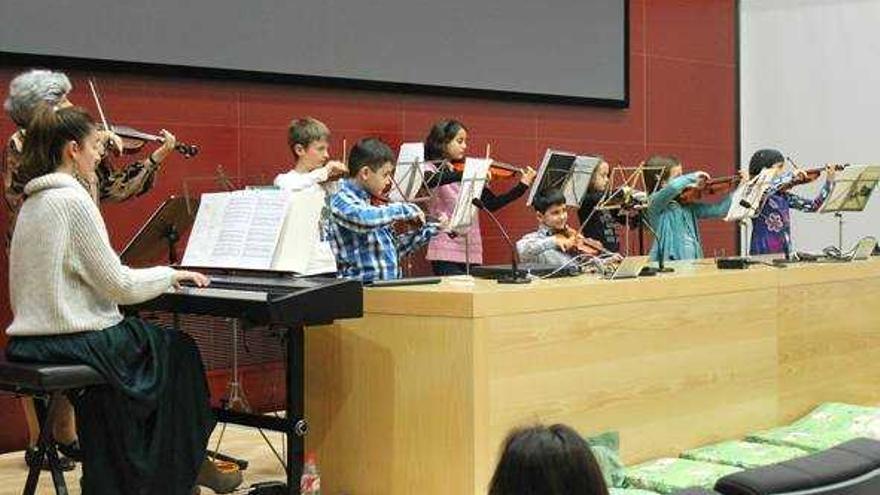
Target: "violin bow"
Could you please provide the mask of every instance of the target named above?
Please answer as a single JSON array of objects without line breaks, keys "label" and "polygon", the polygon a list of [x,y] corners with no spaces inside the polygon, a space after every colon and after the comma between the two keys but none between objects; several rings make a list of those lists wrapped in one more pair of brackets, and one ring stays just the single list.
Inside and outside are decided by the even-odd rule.
[{"label": "violin bow", "polygon": [[193,215],[193,210],[191,202],[191,198],[187,181],[183,181],[183,189],[184,199],[188,215]]},{"label": "violin bow", "polygon": [[802,170],[793,160],[790,156],[786,156],[785,159],[788,163],[790,163],[793,169],[797,172]]},{"label": "violin bow", "polygon": [[235,189],[234,185],[229,177],[225,172],[222,165],[218,164],[215,179],[218,183],[228,191],[231,191]]},{"label": "violin bow", "polygon": [[105,130],[109,131],[111,130],[109,126],[104,112],[96,89],[96,86],[93,79],[89,77],[88,83],[96,106],[103,125]]}]

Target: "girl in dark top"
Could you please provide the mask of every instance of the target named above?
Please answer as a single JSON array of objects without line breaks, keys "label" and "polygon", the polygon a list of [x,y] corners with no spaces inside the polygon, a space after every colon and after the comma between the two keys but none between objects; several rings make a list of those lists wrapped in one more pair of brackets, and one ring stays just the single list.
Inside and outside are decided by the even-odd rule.
[{"label": "girl in dark top", "polygon": [[[620,240],[617,230],[617,225],[627,225],[627,215],[619,210],[604,210],[594,211],[597,205],[607,196],[610,183],[610,165],[603,160],[594,169],[587,192],[577,214],[582,225],[586,222],[582,231],[584,236],[601,241],[605,248],[613,252],[620,252]],[[630,218],[628,224],[633,226],[638,224],[638,218]]]}]

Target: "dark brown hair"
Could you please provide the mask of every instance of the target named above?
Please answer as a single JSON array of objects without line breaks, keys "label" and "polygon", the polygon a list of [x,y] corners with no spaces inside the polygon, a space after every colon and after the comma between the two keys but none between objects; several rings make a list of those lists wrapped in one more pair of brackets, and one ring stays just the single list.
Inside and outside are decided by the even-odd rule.
[{"label": "dark brown hair", "polygon": [[375,172],[379,170],[384,164],[394,161],[394,155],[389,146],[377,138],[363,138],[356,143],[350,150],[348,162],[350,177],[355,177],[362,168],[366,167]]},{"label": "dark brown hair", "polygon": [[566,425],[557,424],[550,426],[537,426],[514,430],[508,436],[503,445],[499,462],[490,484],[489,495],[608,495],[608,490],[599,466],[586,441],[575,431]]},{"label": "dark brown hair", "polygon": [[83,144],[85,139],[95,128],[94,121],[87,111],[79,107],[58,108],[48,104],[40,104],[26,130],[22,156],[22,161],[17,172],[22,183],[26,183],[35,178],[54,172],[62,165],[64,148],[68,142],[73,141]]},{"label": "dark brown hair", "polygon": [[452,119],[442,120],[434,124],[424,142],[425,160],[440,160],[446,158],[445,153],[446,146],[450,143],[461,130],[467,130],[464,124],[459,121]]}]

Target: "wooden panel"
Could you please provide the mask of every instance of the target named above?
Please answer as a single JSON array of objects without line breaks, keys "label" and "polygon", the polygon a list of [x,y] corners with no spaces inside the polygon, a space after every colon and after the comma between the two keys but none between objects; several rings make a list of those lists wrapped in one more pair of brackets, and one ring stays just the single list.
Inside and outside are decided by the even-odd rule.
[{"label": "wooden panel", "polygon": [[[585,433],[608,429],[621,430],[624,459],[632,463],[676,451],[678,446],[703,444],[722,438],[733,438],[760,427],[774,424],[776,417],[776,357],[775,320],[776,291],[772,288],[654,300],[648,294],[633,302],[489,318],[490,394],[492,407],[491,444],[497,445],[511,427],[535,421],[568,423]],[[683,429],[662,426],[665,422],[686,420],[693,426]],[[739,404],[735,415],[729,411],[731,404]]]},{"label": "wooden panel", "polygon": [[473,441],[477,401],[485,401],[485,394],[474,383],[485,380],[484,355],[475,356],[474,349],[482,346],[475,342],[473,321],[451,318],[392,317],[379,315],[338,325],[308,329],[306,333],[307,365],[306,408],[311,430],[307,438],[307,448],[316,451],[322,460],[324,488],[329,493],[442,493],[431,487],[443,487],[443,493],[469,493],[474,487],[475,465],[485,466],[486,459],[475,460],[475,453],[486,447]]},{"label": "wooden panel", "polygon": [[[320,425],[309,441],[322,453],[326,478],[342,480],[331,491],[367,486],[389,493],[485,493],[502,439],[512,427],[537,422],[571,424],[584,434],[620,430],[624,459],[631,464],[782,424],[821,402],[835,399],[865,405],[880,403],[876,382],[880,374],[880,316],[869,306],[880,294],[880,259],[852,264],[719,271],[709,262],[675,263],[676,273],[662,277],[610,282],[588,276],[542,281],[515,287],[488,282],[446,279],[439,285],[366,290],[365,318],[322,329],[309,336],[310,419]],[[464,483],[450,491],[450,478]]]},{"label": "wooden panel", "polygon": [[880,296],[880,263],[873,261],[837,266],[818,266],[796,267],[787,273],[780,291],[780,332],[779,336],[780,356],[779,380],[780,384],[781,419],[787,420],[795,418],[814,406],[817,400],[838,401],[856,403],[880,403],[880,391],[877,387],[880,375],[880,313],[875,309]]}]

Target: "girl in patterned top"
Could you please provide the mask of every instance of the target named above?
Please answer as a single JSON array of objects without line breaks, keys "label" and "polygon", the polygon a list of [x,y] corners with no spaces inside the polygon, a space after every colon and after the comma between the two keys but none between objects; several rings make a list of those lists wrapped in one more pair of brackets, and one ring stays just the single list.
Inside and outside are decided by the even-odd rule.
[{"label": "girl in patterned top", "polygon": [[794,209],[806,212],[816,212],[823,204],[830,193],[835,174],[835,167],[826,166],[826,181],[816,198],[807,199],[787,191],[788,187],[802,175],[804,171],[790,172],[783,172],[785,158],[780,151],[773,149],[761,149],[752,156],[749,166],[750,175],[754,177],[766,169],[774,169],[770,188],[765,195],[765,202],[759,213],[752,221],[753,229],[749,254],[789,253],[791,248],[791,229],[790,210]]}]

